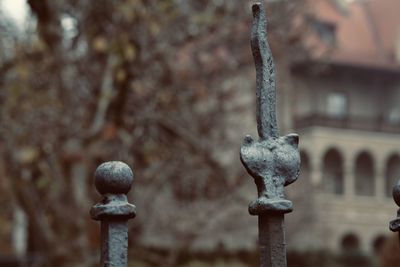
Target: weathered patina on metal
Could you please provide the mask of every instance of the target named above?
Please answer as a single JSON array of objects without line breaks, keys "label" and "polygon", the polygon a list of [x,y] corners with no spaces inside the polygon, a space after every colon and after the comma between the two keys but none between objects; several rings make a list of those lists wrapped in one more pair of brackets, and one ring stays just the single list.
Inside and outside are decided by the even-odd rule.
[{"label": "weathered patina on metal", "polygon": [[98,191],[103,197],[101,202],[93,206],[90,212],[92,219],[101,221],[101,267],[128,267],[128,228],[127,224],[128,220],[135,217],[136,213],[136,209],[134,205],[128,203],[126,194],[130,191],[133,180],[133,173],[129,166],[122,162],[115,161],[103,163],[99,166],[95,173],[95,185]]},{"label": "weathered patina on metal", "polygon": [[[398,209],[397,214],[397,218],[391,221],[389,225],[390,230],[394,232],[398,232],[399,234],[399,243],[400,241],[400,209]],[[400,179],[395,186],[394,186],[392,194],[393,194],[393,198],[396,204],[400,207]]]},{"label": "weathered patina on metal", "polygon": [[292,211],[292,202],[284,198],[284,187],[297,180],[300,167],[300,157],[298,149],[298,143],[299,139],[297,134],[290,134],[280,138],[276,118],[276,85],[275,68],[271,51],[267,39],[267,22],[263,3],[257,2],[252,7],[254,17],[251,38],[251,44],[256,70],[256,112],[259,141],[254,140],[251,136],[246,136],[241,147],[240,156],[242,162],[247,171],[254,179],[258,192],[258,199],[249,204],[249,214],[258,215],[260,255],[260,267],[287,267],[286,256],[284,222],[284,214]]}]

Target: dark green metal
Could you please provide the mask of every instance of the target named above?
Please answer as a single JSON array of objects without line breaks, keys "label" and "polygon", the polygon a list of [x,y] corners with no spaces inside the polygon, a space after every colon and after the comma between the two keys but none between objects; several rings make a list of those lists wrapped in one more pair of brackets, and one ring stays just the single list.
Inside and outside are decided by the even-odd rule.
[{"label": "dark green metal", "polygon": [[[400,242],[400,208],[397,212],[397,218],[391,221],[389,225],[390,230],[394,232],[398,232],[399,234],[399,244]],[[394,186],[392,194],[393,194],[393,198],[396,204],[400,207],[400,179],[395,186]]]},{"label": "dark green metal", "polygon": [[258,199],[249,204],[249,214],[259,216],[260,267],[287,267],[284,225],[284,214],[292,211],[292,202],[284,198],[284,187],[297,180],[300,168],[300,157],[298,146],[299,139],[297,134],[290,134],[286,136],[280,137],[276,118],[276,85],[275,68],[271,51],[267,41],[266,18],[263,3],[255,3],[252,8],[254,18],[251,39],[251,44],[256,70],[256,112],[259,141],[254,140],[251,136],[246,136],[241,147],[240,156],[242,163],[257,185]]},{"label": "dark green metal", "polygon": [[95,173],[95,184],[98,191],[103,197],[101,202],[93,206],[90,212],[92,219],[101,221],[101,267],[128,267],[128,227],[127,223],[129,219],[134,218],[136,214],[136,209],[134,205],[128,203],[126,194],[129,192],[133,181],[133,173],[129,166],[122,162],[113,161],[101,164],[97,169]]}]

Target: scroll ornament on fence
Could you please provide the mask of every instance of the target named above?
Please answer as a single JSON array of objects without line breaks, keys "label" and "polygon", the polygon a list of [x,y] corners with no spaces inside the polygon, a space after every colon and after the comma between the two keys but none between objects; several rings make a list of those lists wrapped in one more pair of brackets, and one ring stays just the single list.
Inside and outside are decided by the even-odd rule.
[{"label": "scroll ornament on fence", "polygon": [[299,139],[297,134],[291,134],[281,137],[279,136],[276,117],[276,84],[275,69],[271,51],[267,41],[266,18],[263,3],[255,3],[252,7],[254,16],[251,38],[251,44],[256,70],[256,112],[259,140],[255,140],[250,136],[246,136],[240,150],[240,158],[247,171],[254,179],[258,192],[258,199],[249,204],[249,214],[259,216],[260,267],[286,267],[286,254],[284,230],[284,214],[292,211],[292,202],[284,198],[284,187],[296,181],[299,175],[300,163],[300,157],[298,149],[298,143]]},{"label": "scroll ornament on fence", "polygon": [[122,162],[114,161],[104,163],[99,166],[95,173],[95,185],[97,190],[103,197],[101,202],[93,206],[90,212],[92,219],[101,221],[101,267],[128,267],[128,228],[127,221],[136,216],[136,207],[128,202],[126,194],[130,191],[133,180],[133,173],[129,166]]},{"label": "scroll ornament on fence", "polygon": [[[399,232],[399,241],[400,239],[400,208],[397,212],[397,218],[391,221],[389,227],[391,231],[395,232]],[[400,207],[400,180],[399,180],[393,189],[393,198],[396,204]]]}]

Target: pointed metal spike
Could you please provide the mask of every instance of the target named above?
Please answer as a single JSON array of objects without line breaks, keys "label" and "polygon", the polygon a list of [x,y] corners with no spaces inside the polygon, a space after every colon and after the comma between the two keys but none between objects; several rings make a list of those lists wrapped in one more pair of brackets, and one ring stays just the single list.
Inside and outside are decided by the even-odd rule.
[{"label": "pointed metal spike", "polygon": [[267,29],[266,31],[267,22],[263,3],[255,3],[252,8],[254,20],[253,22],[251,38],[251,44],[256,70],[256,97],[257,101],[256,105],[257,121],[257,127],[259,136],[262,141],[270,137],[276,138],[279,136],[276,115],[276,86],[275,67],[271,51],[267,39]]}]

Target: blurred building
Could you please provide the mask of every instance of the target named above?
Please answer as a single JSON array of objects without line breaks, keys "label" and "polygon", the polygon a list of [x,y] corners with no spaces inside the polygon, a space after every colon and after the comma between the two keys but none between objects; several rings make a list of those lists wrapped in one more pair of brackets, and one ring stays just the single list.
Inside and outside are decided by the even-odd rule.
[{"label": "blurred building", "polygon": [[[288,188],[288,198],[294,202],[295,211],[287,216],[287,236],[289,249],[302,250],[327,250],[335,252],[346,250],[358,250],[368,253],[378,249],[389,233],[388,222],[395,216],[396,208],[391,198],[391,189],[396,179],[400,177],[400,104],[400,29],[400,0],[310,0],[309,8],[302,20],[308,28],[304,44],[311,53],[306,60],[296,60],[291,63],[291,72],[295,89],[290,96],[293,103],[290,107],[294,127],[301,137],[302,172],[300,180]],[[160,220],[142,219],[142,243],[149,246],[169,247],[181,241],[177,236],[183,236],[177,229],[175,233],[165,227],[180,225],[183,232],[195,227],[200,237],[188,235],[188,239],[196,239],[192,247],[213,249],[224,246],[228,250],[255,249],[257,237],[257,220],[246,213],[247,201],[256,197],[256,189],[249,177],[246,184],[233,200],[212,202],[217,209],[210,207],[210,201],[206,198],[195,207],[179,203],[179,210],[168,208],[177,205],[165,189],[165,198],[155,198],[159,202],[150,207],[155,209],[154,213]],[[241,168],[238,157],[239,143],[244,133],[257,130],[254,124],[254,70],[249,47],[247,22],[241,22],[232,41],[230,53],[218,39],[204,50],[214,49],[219,56],[214,58],[196,51],[207,63],[207,71],[221,74],[229,65],[232,70],[232,77],[223,76],[214,83],[227,91],[236,87],[237,102],[229,100],[223,108],[232,112],[226,124],[230,130],[227,138],[233,139],[237,146],[224,149],[218,157],[228,169]],[[27,220],[20,211],[4,206],[2,214],[6,214],[0,226],[0,235],[5,242],[0,242],[2,253],[25,255],[39,241],[28,227]],[[178,213],[180,217],[160,227],[159,223]],[[145,199],[137,197],[135,204],[143,210]],[[191,53],[184,51],[183,57],[190,58]],[[198,48],[189,43],[188,50]],[[217,67],[219,61],[224,63]],[[148,193],[144,190],[142,196]]]},{"label": "blurred building", "polygon": [[299,250],[316,250],[325,249],[335,252],[354,250],[370,253],[379,248],[389,234],[388,223],[395,215],[395,207],[390,193],[396,179],[400,178],[400,20],[398,13],[400,9],[400,1],[396,0],[335,0],[311,0],[310,9],[304,20],[311,32],[304,42],[311,52],[309,59],[296,62],[292,66],[295,87],[293,103],[294,125],[301,138],[302,173],[298,185],[289,190],[289,197],[295,202],[295,212],[288,218],[289,236],[289,247]]}]

